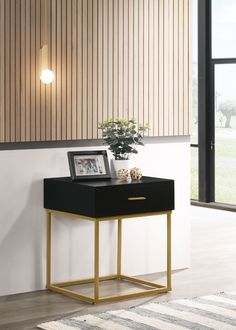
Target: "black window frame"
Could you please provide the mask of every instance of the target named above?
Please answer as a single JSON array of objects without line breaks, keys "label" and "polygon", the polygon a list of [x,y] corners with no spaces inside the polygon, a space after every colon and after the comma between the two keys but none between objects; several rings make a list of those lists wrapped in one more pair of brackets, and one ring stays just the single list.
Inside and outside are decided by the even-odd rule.
[{"label": "black window frame", "polygon": [[216,204],[214,205],[218,208],[236,211],[236,205],[233,205],[215,202],[215,66],[218,64],[236,64],[236,58],[212,58],[212,0],[198,0],[198,144],[191,144],[191,147],[198,148],[198,201],[192,201],[197,206],[199,201],[202,206],[206,203]]}]

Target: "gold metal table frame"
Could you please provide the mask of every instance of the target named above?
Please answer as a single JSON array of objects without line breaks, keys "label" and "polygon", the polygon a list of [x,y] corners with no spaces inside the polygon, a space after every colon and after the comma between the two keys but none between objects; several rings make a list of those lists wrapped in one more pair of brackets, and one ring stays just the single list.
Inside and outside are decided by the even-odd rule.
[{"label": "gold metal table frame", "polygon": [[[105,302],[109,302],[123,299],[140,297],[143,296],[156,294],[171,291],[171,215],[172,211],[126,215],[113,217],[95,218],[69,213],[47,209],[47,278],[46,285],[47,289],[56,292],[91,303]],[[156,215],[167,215],[167,285],[165,286],[157,283],[144,280],[134,277],[123,275],[121,271],[122,261],[122,220],[124,219],[140,217],[153,216]],[[52,214],[57,214],[72,218],[76,218],[80,220],[88,220],[94,222],[94,238],[95,242],[94,249],[94,278],[85,279],[74,281],[52,284],[51,281],[51,247],[52,225]],[[117,260],[117,274],[100,277],[99,274],[99,232],[100,222],[105,221],[109,221],[112,220],[118,220]],[[131,293],[100,297],[99,290],[99,282],[109,280],[124,280],[138,284],[153,288],[148,290],[141,290]],[[87,296],[65,288],[65,287],[83,284],[87,284],[88,283],[94,283],[94,297]]]}]

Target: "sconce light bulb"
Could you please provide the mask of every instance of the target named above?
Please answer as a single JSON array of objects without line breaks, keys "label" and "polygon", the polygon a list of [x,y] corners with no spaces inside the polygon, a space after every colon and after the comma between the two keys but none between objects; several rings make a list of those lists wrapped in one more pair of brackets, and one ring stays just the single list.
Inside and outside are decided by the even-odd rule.
[{"label": "sconce light bulb", "polygon": [[48,69],[44,69],[44,71],[43,69],[40,76],[40,80],[45,84],[49,84],[53,82],[51,81],[53,81],[55,77],[54,72]]}]

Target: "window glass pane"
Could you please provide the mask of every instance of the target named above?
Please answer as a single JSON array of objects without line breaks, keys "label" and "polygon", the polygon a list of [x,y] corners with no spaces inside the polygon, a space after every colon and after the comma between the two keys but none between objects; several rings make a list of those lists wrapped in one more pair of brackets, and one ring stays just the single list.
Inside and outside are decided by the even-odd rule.
[{"label": "window glass pane", "polygon": [[231,58],[236,57],[236,32],[235,34],[236,28],[236,0],[212,0],[212,58]]},{"label": "window glass pane", "polygon": [[195,199],[198,200],[198,148],[196,147],[192,147],[191,150],[191,199]]},{"label": "window glass pane", "polygon": [[225,203],[236,204],[236,95],[235,91],[236,87],[236,64],[223,64],[215,66],[215,198],[216,202],[221,202]]},{"label": "window glass pane", "polygon": [[192,33],[193,37],[192,42],[193,47],[192,48],[192,129],[191,140],[191,144],[198,144],[198,32],[197,34],[198,26],[198,22],[197,24],[198,18],[197,12],[198,8],[197,5],[198,1],[197,0],[193,0],[193,28]]}]

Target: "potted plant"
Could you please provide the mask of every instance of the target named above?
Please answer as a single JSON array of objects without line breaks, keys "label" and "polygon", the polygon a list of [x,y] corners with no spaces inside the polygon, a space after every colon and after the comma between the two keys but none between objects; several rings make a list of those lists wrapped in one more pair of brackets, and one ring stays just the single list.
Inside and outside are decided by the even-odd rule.
[{"label": "potted plant", "polygon": [[109,145],[109,149],[112,153],[114,157],[111,161],[111,172],[113,177],[116,177],[116,172],[120,169],[130,169],[130,155],[138,153],[137,146],[144,145],[142,141],[145,132],[148,128],[148,125],[142,126],[138,126],[135,120],[116,119],[118,120],[109,120],[105,121],[99,125],[99,129],[102,129],[102,134],[105,144]]}]

